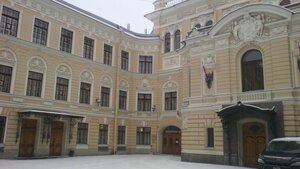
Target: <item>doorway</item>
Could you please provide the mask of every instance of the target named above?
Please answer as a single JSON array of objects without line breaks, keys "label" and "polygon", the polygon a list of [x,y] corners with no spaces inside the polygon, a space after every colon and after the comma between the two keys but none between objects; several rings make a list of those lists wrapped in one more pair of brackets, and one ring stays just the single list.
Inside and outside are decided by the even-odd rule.
[{"label": "doorway", "polygon": [[266,145],[266,125],[258,122],[248,122],[250,123],[245,123],[242,128],[243,134],[243,160],[244,166],[255,167],[257,166],[257,160],[260,153],[265,149]]},{"label": "doorway", "polygon": [[31,119],[24,119],[22,120],[21,133],[19,147],[19,157],[30,157],[34,156],[34,151],[36,135],[37,120]]},{"label": "doorway", "polygon": [[181,131],[178,127],[172,126],[170,126],[166,128],[163,133],[163,143],[162,152],[165,154],[171,154],[180,155],[181,153]]},{"label": "doorway", "polygon": [[63,138],[63,133],[64,123],[59,121],[53,121],[52,124],[51,130],[50,147],[50,156],[60,156],[62,152]]}]

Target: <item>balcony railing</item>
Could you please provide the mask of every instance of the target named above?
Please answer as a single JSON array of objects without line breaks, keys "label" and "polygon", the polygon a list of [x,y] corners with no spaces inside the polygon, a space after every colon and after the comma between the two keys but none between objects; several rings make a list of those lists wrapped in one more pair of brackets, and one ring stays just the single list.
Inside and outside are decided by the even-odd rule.
[{"label": "balcony railing", "polygon": [[185,0],[168,0],[164,3],[166,3],[165,6],[165,8],[173,6],[182,2],[187,1]]}]

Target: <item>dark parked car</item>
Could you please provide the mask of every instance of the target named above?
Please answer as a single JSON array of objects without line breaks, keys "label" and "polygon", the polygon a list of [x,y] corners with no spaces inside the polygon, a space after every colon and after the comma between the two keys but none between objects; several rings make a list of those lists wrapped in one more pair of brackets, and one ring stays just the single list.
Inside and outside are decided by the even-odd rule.
[{"label": "dark parked car", "polygon": [[258,159],[258,168],[261,169],[300,169],[300,137],[289,137],[285,138],[280,138],[271,140],[267,147],[260,155]]}]

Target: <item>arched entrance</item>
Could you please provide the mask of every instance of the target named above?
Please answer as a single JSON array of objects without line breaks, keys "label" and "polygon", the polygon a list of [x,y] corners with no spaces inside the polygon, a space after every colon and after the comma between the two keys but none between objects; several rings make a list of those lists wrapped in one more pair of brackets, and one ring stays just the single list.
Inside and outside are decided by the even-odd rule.
[{"label": "arched entrance", "polygon": [[259,155],[264,149],[266,145],[266,127],[264,124],[257,122],[250,122],[243,124],[242,128],[243,134],[243,162],[245,166],[254,167],[258,166],[257,165],[257,160]]},{"label": "arched entrance", "polygon": [[165,154],[173,154],[180,155],[181,153],[181,131],[178,127],[174,126],[168,126],[163,132],[163,140],[162,153]]}]

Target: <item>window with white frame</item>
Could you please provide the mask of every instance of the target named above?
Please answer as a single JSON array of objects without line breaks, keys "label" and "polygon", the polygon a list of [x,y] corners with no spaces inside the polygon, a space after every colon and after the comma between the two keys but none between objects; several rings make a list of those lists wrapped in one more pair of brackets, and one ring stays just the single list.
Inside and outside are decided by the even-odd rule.
[{"label": "window with white frame", "polygon": [[88,123],[78,123],[77,134],[77,144],[87,144],[88,138]]},{"label": "window with white frame", "polygon": [[20,12],[13,9],[9,8],[5,6],[3,6],[2,11],[1,21],[0,28],[0,33],[1,33],[12,36],[17,37],[18,30],[19,14]]},{"label": "window with white frame", "polygon": [[0,144],[3,144],[4,142],[5,129],[6,123],[6,117],[0,116]]},{"label": "window with white frame", "polygon": [[139,73],[144,74],[152,74],[152,70],[153,60],[152,56],[139,56]]},{"label": "window with white frame", "polygon": [[174,35],[174,48],[175,50],[180,49],[181,43],[181,34],[180,30],[177,30]]},{"label": "window with white frame", "polygon": [[213,148],[214,146],[214,128],[207,128],[207,147]]},{"label": "window with white frame", "polygon": [[67,101],[68,97],[68,96],[69,80],[64,78],[58,77],[57,76],[56,87],[55,98],[56,100]]},{"label": "window with white frame", "polygon": [[124,70],[128,71],[129,59],[129,53],[125,51],[122,51],[121,54],[121,69]]},{"label": "window with white frame", "polygon": [[81,82],[80,91],[80,97],[79,102],[85,104],[90,104],[91,90],[91,84],[87,83]]},{"label": "window with white frame", "polygon": [[152,98],[152,94],[147,94],[139,93],[138,96],[138,111],[151,111]]},{"label": "window with white frame", "polygon": [[108,143],[108,125],[106,124],[100,124],[99,127],[99,137],[98,144],[103,145],[109,144]]},{"label": "window with white frame", "polygon": [[40,19],[35,18],[33,34],[33,42],[39,44],[46,46],[47,42],[48,30],[48,24],[49,26],[48,22],[44,21]]},{"label": "window with white frame", "polygon": [[101,87],[101,106],[104,107],[109,107],[110,105],[110,88],[106,87]]},{"label": "window with white frame", "polygon": [[84,37],[84,50],[83,57],[87,59],[93,60],[94,50],[94,40],[90,38],[86,37]]},{"label": "window with white frame", "polygon": [[43,80],[43,74],[41,73],[30,71],[29,72],[27,84],[27,90],[26,95],[29,96],[41,97],[42,92]]},{"label": "window with white frame", "polygon": [[10,92],[11,82],[12,76],[12,72],[13,68],[8,66],[2,65],[0,65],[0,92],[10,93],[8,92]]},{"label": "window with white frame", "polygon": [[170,52],[171,48],[171,34],[170,33],[166,33],[164,39],[164,52],[166,53]]},{"label": "window with white frame", "polygon": [[60,50],[68,53],[71,53],[72,51],[73,32],[69,30],[62,28],[61,31],[60,46]]},{"label": "window with white frame", "polygon": [[118,126],[118,144],[120,145],[124,145],[126,140],[126,126]]},{"label": "window with white frame", "polygon": [[127,108],[127,91],[124,91],[120,90],[119,93],[119,109],[126,110]]},{"label": "window with white frame", "polygon": [[177,109],[177,92],[166,92],[165,95],[165,109],[166,111],[175,110]]},{"label": "window with white frame", "polygon": [[150,145],[151,137],[151,128],[149,127],[137,127],[136,140],[136,144],[139,145]]},{"label": "window with white frame", "polygon": [[112,55],[113,47],[109,45],[105,44],[104,45],[104,54],[103,63],[107,65],[110,65],[111,67],[112,63]]}]

